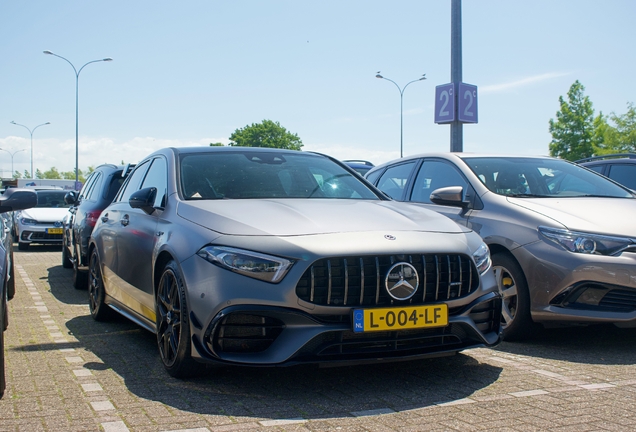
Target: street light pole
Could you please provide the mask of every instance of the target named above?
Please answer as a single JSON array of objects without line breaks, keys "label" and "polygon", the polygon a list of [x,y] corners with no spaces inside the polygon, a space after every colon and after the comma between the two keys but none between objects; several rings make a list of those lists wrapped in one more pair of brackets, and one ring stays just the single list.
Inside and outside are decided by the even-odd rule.
[{"label": "street light pole", "polygon": [[376,74],[376,78],[383,79],[392,82],[396,86],[400,93],[400,157],[403,158],[403,94],[406,87],[412,83],[419,81],[426,80],[425,73],[418,79],[409,82],[401,88],[396,82],[388,78],[384,77],[379,72]]},{"label": "street light pole", "polygon": [[21,151],[26,151],[25,149],[21,149],[16,151],[12,153],[8,150],[0,148],[1,151],[4,151],[10,154],[11,156],[11,177],[13,178],[14,173],[15,173],[14,169],[13,158],[15,154]]},{"label": "street light pole", "polygon": [[[30,167],[31,171],[30,173],[32,178],[35,178],[35,174],[33,170],[33,133],[38,127],[51,124],[49,123],[51,122],[47,122],[39,125],[31,129],[24,125],[16,123],[15,121],[11,121],[10,123],[16,125],[21,126],[25,128],[29,131],[31,139],[31,163]],[[13,176],[13,171],[12,174]]]},{"label": "street light pole", "polygon": [[112,58],[107,58],[90,61],[86,63],[78,69],[67,59],[48,50],[43,51],[43,53],[48,55],[52,55],[62,59],[69,63],[75,72],[76,80],[76,125],[75,130],[76,140],[75,171],[75,178],[76,188],[77,190],[79,178],[78,175],[79,171],[78,162],[79,147],[78,142],[78,98],[79,80],[79,76],[83,68],[89,64],[99,62],[108,62],[112,61]]}]

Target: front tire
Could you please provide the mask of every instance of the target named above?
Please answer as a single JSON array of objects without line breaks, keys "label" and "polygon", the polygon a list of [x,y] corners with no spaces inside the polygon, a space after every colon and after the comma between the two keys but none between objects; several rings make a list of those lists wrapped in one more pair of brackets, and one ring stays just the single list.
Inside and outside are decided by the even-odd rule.
[{"label": "front tire", "polygon": [[536,325],[532,320],[530,310],[530,298],[528,286],[523,272],[519,265],[512,257],[505,253],[499,252],[492,255],[493,269],[495,274],[495,278],[502,296],[502,316],[501,321],[504,334],[504,340],[509,341],[518,341],[526,339],[532,335],[536,329]]},{"label": "front tire", "polygon": [[5,374],[4,341],[4,328],[6,322],[8,324],[7,314],[8,310],[6,303],[4,299],[0,302],[0,307],[2,307],[4,312],[3,315],[3,327],[0,331],[0,400],[3,396],[5,391],[6,385]]},{"label": "front tire", "polygon": [[13,252],[13,247],[11,244],[9,253],[10,255],[10,263],[9,274],[10,272],[9,278],[7,282],[7,299],[12,300],[15,295],[15,270]]},{"label": "front tire", "polygon": [[79,265],[79,257],[76,253],[72,262],[73,272],[73,279],[72,283],[74,288],[79,290],[83,290],[87,289],[89,281],[89,276],[86,272],[80,271],[78,267]]},{"label": "front tire", "polygon": [[105,304],[105,293],[98,254],[96,250],[93,250],[89,262],[89,277],[88,292],[90,313],[94,320],[99,321],[107,321],[112,314],[112,310]]},{"label": "front tire", "polygon": [[69,253],[66,245],[63,245],[62,254],[62,267],[65,268],[70,268],[74,265],[73,264],[69,256]]},{"label": "front tire", "polygon": [[164,366],[169,375],[176,378],[188,378],[199,374],[205,369],[204,365],[193,360],[191,356],[190,327],[187,305],[185,285],[179,269],[174,261],[170,261],[165,266],[159,281],[156,300],[156,317],[157,339],[160,356]]}]

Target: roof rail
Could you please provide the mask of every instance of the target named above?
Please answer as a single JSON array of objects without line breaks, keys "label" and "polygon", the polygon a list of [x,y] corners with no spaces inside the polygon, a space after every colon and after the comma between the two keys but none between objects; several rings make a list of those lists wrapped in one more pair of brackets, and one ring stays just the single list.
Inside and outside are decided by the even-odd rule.
[{"label": "roof rail", "polygon": [[615,154],[612,154],[600,155],[586,158],[575,161],[575,163],[589,162],[591,161],[609,159],[621,158],[636,159],[636,153],[619,153]]},{"label": "roof rail", "polygon": [[348,163],[358,163],[370,166],[374,166],[374,164],[369,161],[363,160],[343,160],[343,162]]}]

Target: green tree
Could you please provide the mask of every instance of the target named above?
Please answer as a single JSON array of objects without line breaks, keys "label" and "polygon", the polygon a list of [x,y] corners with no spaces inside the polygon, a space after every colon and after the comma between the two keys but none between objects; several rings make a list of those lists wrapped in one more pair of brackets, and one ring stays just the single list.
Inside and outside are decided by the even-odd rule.
[{"label": "green tree", "polygon": [[560,109],[556,114],[556,121],[550,118],[549,129],[552,139],[549,145],[550,155],[573,161],[592,156],[594,152],[594,110],[589,97],[584,95],[585,88],[577,79],[569,89],[567,103],[562,96],[559,97]]},{"label": "green tree", "polygon": [[269,120],[263,120],[263,122],[258,124],[254,123],[241,129],[237,129],[230,137],[230,146],[254,147],[281,148],[282,149],[301,150],[303,145],[301,140],[297,134],[289,132],[277,122]]},{"label": "green tree", "polygon": [[45,179],[61,179],[62,177],[58,170],[54,166],[47,171],[40,173],[40,177],[39,175],[38,178]]},{"label": "green tree", "polygon": [[18,179],[22,178],[22,176],[20,172],[16,170],[13,175],[12,178],[14,179]]},{"label": "green tree", "polygon": [[23,178],[28,179],[28,178],[32,178],[30,172],[26,170],[25,169]]},{"label": "green tree", "polygon": [[211,143],[208,145],[213,146],[224,146],[224,144],[220,142],[215,142],[217,143]]},{"label": "green tree", "polygon": [[38,169],[36,169],[35,176],[36,179],[42,179],[43,177],[43,173]]},{"label": "green tree", "polygon": [[628,103],[628,109],[626,113],[622,115],[618,115],[612,112],[609,116],[609,119],[614,125],[608,125],[603,131],[603,145],[599,150],[599,154],[621,153],[630,152],[636,152],[636,109],[633,103]]}]

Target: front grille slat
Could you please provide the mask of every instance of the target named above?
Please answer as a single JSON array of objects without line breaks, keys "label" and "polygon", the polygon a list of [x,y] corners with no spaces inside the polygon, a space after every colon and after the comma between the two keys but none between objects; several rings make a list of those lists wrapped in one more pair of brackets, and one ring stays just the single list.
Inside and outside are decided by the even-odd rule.
[{"label": "front grille slat", "polygon": [[436,292],[435,300],[438,301],[439,297],[439,287],[440,289],[439,283],[440,279],[439,262],[438,257],[439,256],[435,255],[435,259],[436,279],[436,285],[435,294]]},{"label": "front grille slat", "polygon": [[[407,304],[425,304],[462,298],[474,292],[479,287],[479,277],[469,256],[456,254],[426,254],[424,255],[399,255],[331,257],[322,259],[313,263],[298,281],[296,292],[300,299],[311,303],[326,306],[385,306]],[[385,288],[385,278],[392,265],[398,262],[410,263],[416,270],[419,280],[419,288],[423,293],[403,302],[391,298]]]},{"label": "front grille slat", "polygon": [[360,287],[360,299],[359,304],[363,304],[364,294],[365,280],[364,265],[364,261],[361,257],[359,260],[360,266],[360,280],[361,278]]},{"label": "front grille slat", "polygon": [[332,286],[332,281],[331,260],[327,260],[327,276],[328,284],[327,301],[327,305],[331,304]]},{"label": "front grille slat", "polygon": [[379,304],[380,286],[380,270],[379,261],[378,257],[375,258],[376,278],[376,292],[375,305]]}]

